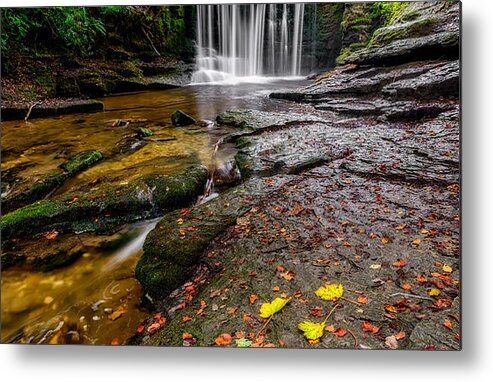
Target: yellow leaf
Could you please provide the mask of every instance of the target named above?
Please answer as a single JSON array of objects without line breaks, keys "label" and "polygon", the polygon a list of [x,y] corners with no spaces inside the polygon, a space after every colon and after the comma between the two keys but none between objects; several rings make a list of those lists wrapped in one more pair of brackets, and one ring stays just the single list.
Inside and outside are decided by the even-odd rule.
[{"label": "yellow leaf", "polygon": [[452,267],[448,266],[449,265],[444,265],[442,269],[444,271],[442,272],[451,273],[453,271]]},{"label": "yellow leaf", "polygon": [[260,316],[263,318],[268,318],[274,314],[279,311],[289,302],[291,298],[287,299],[280,298],[276,298],[270,303],[265,303],[261,305],[260,310]]},{"label": "yellow leaf", "polygon": [[304,322],[298,324],[298,329],[302,330],[304,332],[304,336],[309,340],[316,340],[322,337],[324,328],[325,328],[325,322],[321,323],[313,323],[308,321],[304,321]]},{"label": "yellow leaf", "polygon": [[317,296],[324,300],[333,301],[339,299],[343,294],[344,289],[343,288],[342,284],[326,284],[326,286],[318,288],[315,293]]},{"label": "yellow leaf", "polygon": [[428,292],[429,296],[433,297],[435,296],[439,296],[441,292],[439,289],[433,288]]}]

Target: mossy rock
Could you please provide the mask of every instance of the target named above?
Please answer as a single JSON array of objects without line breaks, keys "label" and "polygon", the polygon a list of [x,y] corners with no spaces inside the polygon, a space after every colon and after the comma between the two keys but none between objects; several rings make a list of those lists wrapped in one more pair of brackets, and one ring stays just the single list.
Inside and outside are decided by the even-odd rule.
[{"label": "mossy rock", "polygon": [[430,34],[438,22],[438,18],[435,16],[430,16],[401,24],[393,25],[389,27],[381,28],[375,31],[369,43],[369,46],[380,46],[388,44],[393,41],[424,36]]},{"label": "mossy rock", "polygon": [[66,171],[71,175],[84,170],[88,168],[103,158],[102,153],[96,150],[88,150],[74,155],[68,159],[68,162],[61,166]]},{"label": "mossy rock", "polygon": [[137,136],[141,139],[147,137],[149,137],[154,135],[154,133],[151,129],[145,128],[139,128],[137,131]]},{"label": "mossy rock", "polygon": [[69,178],[79,172],[88,168],[103,158],[101,152],[94,150],[90,150],[76,154],[71,157],[57,169],[53,171],[34,183],[31,187],[26,190],[3,201],[3,212],[9,212],[36,201],[44,198],[57,189]]},{"label": "mossy rock", "polygon": [[192,117],[186,113],[180,110],[177,110],[172,113],[171,117],[171,121],[173,125],[173,126],[178,127],[191,125],[196,123],[196,120]]},{"label": "mossy rock", "polygon": [[78,192],[61,196],[56,199],[39,201],[16,210],[3,216],[1,222],[2,241],[17,237],[27,236],[52,229],[76,232],[81,232],[102,230],[106,231],[109,227],[126,222],[145,217],[160,210],[171,210],[182,207],[194,202],[197,196],[202,193],[208,177],[208,169],[202,166],[193,166],[177,174],[168,176],[159,175],[142,177],[129,184],[116,186],[111,185],[99,190],[97,195],[88,195]]},{"label": "mossy rock", "polygon": [[245,148],[251,145],[251,140],[247,137],[243,136],[243,137],[238,138],[235,143],[236,148],[239,149]]},{"label": "mossy rock", "polygon": [[184,282],[192,275],[192,269],[168,262],[152,262],[152,258],[150,261],[139,261],[139,262],[135,270],[136,277],[145,287],[147,294],[153,298],[159,298],[167,295]]}]

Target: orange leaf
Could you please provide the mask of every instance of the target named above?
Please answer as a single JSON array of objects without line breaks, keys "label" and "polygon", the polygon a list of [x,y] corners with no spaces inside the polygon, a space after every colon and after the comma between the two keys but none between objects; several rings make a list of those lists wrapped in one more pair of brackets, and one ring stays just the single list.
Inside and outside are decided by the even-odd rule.
[{"label": "orange leaf", "polygon": [[410,284],[406,283],[407,284],[403,284],[402,287],[403,289],[408,290],[412,289],[412,286]]},{"label": "orange leaf", "polygon": [[254,304],[254,303],[258,298],[259,297],[254,294],[251,294],[249,297],[250,304]]},{"label": "orange leaf", "polygon": [[403,259],[397,259],[399,260],[395,262],[394,261],[393,266],[398,267],[405,267],[403,266],[407,265],[407,260]]},{"label": "orange leaf", "polygon": [[453,329],[453,326],[450,320],[446,319],[445,319],[442,324],[447,328],[451,330]]},{"label": "orange leaf", "polygon": [[390,239],[386,237],[384,237],[381,239],[381,243],[385,245],[389,243],[390,241]]},{"label": "orange leaf", "polygon": [[114,339],[111,341],[111,345],[119,345],[119,343],[118,339]]},{"label": "orange leaf", "polygon": [[365,295],[360,295],[359,297],[358,295],[357,302],[359,302],[361,304],[366,304],[368,301],[368,297]]},{"label": "orange leaf", "polygon": [[397,333],[394,337],[398,340],[400,340],[406,337],[406,333],[401,331],[402,332]]},{"label": "orange leaf", "polygon": [[428,279],[426,277],[422,276],[419,274],[416,277],[416,281],[420,283],[424,283],[428,281]]},{"label": "orange leaf", "polygon": [[415,240],[411,243],[415,246],[416,246],[420,245],[421,241],[421,239],[417,239]]},{"label": "orange leaf", "polygon": [[244,321],[248,321],[247,322],[251,320],[251,315],[249,314],[244,314],[243,317]]},{"label": "orange leaf", "polygon": [[137,332],[140,333],[144,330],[145,326],[146,325],[141,325],[137,328]]},{"label": "orange leaf", "polygon": [[367,322],[362,322],[361,326],[363,331],[366,332],[371,332],[375,334],[380,330],[380,327],[372,325],[371,323]]},{"label": "orange leaf", "polygon": [[272,288],[272,291],[280,291],[280,287],[278,286],[276,286]]},{"label": "orange leaf", "polygon": [[341,328],[337,328],[334,332],[334,336],[335,335],[338,337],[342,337],[346,335],[347,333],[347,331]]},{"label": "orange leaf", "polygon": [[229,344],[230,342],[231,344],[232,339],[231,335],[227,334],[228,333],[223,333],[215,339],[215,343],[220,346]]},{"label": "orange leaf", "polygon": [[335,329],[333,325],[329,325],[327,326],[326,326],[325,330],[329,332],[334,332]]},{"label": "orange leaf", "polygon": [[277,266],[276,269],[278,272],[283,272],[284,271],[284,267],[282,266]]},{"label": "orange leaf", "polygon": [[393,313],[397,313],[397,309],[394,306],[390,304],[386,304],[385,307],[385,309],[389,312]]},{"label": "orange leaf", "polygon": [[186,340],[187,339],[193,339],[193,335],[187,332],[184,332],[182,335],[182,339]]},{"label": "orange leaf", "polygon": [[232,308],[227,311],[228,314],[235,314],[238,309],[238,307],[234,307],[236,308]]},{"label": "orange leaf", "polygon": [[193,320],[193,318],[189,316],[183,316],[182,318],[182,322],[185,322],[183,323]]}]

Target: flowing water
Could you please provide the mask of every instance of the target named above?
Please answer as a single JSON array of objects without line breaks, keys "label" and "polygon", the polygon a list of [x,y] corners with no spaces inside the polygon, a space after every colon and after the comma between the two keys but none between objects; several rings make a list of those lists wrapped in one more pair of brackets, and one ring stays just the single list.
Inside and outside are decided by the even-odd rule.
[{"label": "flowing water", "polygon": [[197,63],[198,69],[193,76],[194,83],[245,81],[249,78],[257,78],[261,76],[294,77],[302,75],[302,61],[304,28],[305,4],[252,4],[246,5],[233,4],[229,5],[197,5]]},{"label": "flowing water", "polygon": [[[136,93],[104,98],[106,112],[63,116],[2,123],[2,176],[11,171],[19,180],[15,187],[23,187],[53,170],[68,156],[83,150],[94,149],[102,151],[106,159],[69,180],[58,190],[57,194],[66,193],[98,178],[102,182],[123,182],[147,173],[166,172],[184,168],[192,163],[201,163],[210,166],[216,142],[231,130],[217,126],[212,122],[220,112],[231,109],[250,108],[269,111],[289,110],[289,103],[268,99],[268,93],[281,89],[302,86],[305,82],[267,80],[262,83],[252,83],[239,86],[190,86],[171,90]],[[48,272],[34,271],[19,267],[2,270],[2,342],[63,343],[94,343],[99,344],[120,343],[131,336],[148,313],[140,307],[141,289],[133,274],[134,267],[141,254],[143,242],[147,233],[155,226],[156,220],[127,225],[116,234],[124,238],[115,249],[105,251],[87,243],[100,241],[106,238],[86,234],[77,236],[87,250],[74,264]],[[156,133],[128,151],[115,154],[115,150],[132,133],[134,125],[149,128]],[[175,128],[171,125],[170,114],[178,108],[201,120],[210,121],[199,126]],[[234,147],[224,145],[217,154],[217,161],[228,160],[234,153]],[[115,120],[132,120],[128,127],[113,127]],[[61,245],[74,235],[61,236],[54,241]]]}]

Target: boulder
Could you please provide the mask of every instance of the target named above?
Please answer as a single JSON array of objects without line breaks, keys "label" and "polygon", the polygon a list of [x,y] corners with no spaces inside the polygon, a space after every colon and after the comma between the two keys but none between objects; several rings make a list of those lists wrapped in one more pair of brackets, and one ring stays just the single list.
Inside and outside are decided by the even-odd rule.
[{"label": "boulder", "polygon": [[186,113],[180,110],[177,110],[171,114],[171,119],[173,126],[178,127],[191,125],[196,123],[196,120],[192,117]]}]

